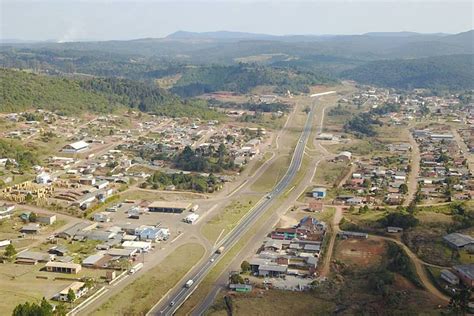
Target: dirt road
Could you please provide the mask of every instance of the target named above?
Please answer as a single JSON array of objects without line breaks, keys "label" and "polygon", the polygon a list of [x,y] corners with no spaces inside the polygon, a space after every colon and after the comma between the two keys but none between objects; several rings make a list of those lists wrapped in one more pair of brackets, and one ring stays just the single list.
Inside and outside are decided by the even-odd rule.
[{"label": "dirt road", "polygon": [[413,137],[411,133],[409,133],[409,141],[412,149],[411,152],[411,159],[410,164],[411,170],[409,174],[407,184],[408,188],[408,192],[403,204],[404,206],[408,206],[414,198],[417,190],[419,172],[420,168],[420,153],[418,145]]},{"label": "dirt road", "polygon": [[450,298],[441,292],[432,284],[430,279],[426,271],[424,266],[424,262],[420,259],[404,244],[400,241],[392,238],[374,235],[370,235],[370,239],[375,239],[389,241],[394,242],[398,245],[401,246],[408,256],[412,261],[415,267],[418,276],[422,284],[428,292],[435,296],[441,300],[449,303]]},{"label": "dirt road", "polygon": [[330,265],[332,257],[334,250],[334,246],[337,235],[340,231],[339,224],[342,219],[343,215],[343,206],[336,206],[336,210],[331,224],[331,235],[329,243],[327,249],[322,268],[319,275],[326,278],[330,271]]}]

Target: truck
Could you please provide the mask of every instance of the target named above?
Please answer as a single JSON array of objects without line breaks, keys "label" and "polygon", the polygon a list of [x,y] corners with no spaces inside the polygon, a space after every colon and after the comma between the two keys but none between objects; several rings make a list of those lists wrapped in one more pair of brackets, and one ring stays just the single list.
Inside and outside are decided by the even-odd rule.
[{"label": "truck", "polygon": [[226,247],[223,246],[219,247],[216,251],[217,254],[221,254],[224,250],[225,248]]},{"label": "truck", "polygon": [[140,270],[143,266],[143,263],[138,263],[132,267],[129,271],[129,274],[133,274]]},{"label": "truck", "polygon": [[191,279],[189,280],[185,283],[185,287],[188,288],[189,288],[193,285],[194,281]]}]

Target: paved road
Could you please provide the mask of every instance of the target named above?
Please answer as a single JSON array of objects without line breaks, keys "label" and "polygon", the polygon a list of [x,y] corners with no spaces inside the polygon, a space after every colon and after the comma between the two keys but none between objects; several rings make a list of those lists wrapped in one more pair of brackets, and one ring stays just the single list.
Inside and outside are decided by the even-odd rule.
[{"label": "paved road", "polygon": [[190,287],[179,287],[167,298],[160,304],[154,307],[148,314],[153,315],[173,315],[176,311],[186,300],[191,295],[198,285],[212,268],[228,249],[232,247],[251,226],[285,190],[290,184],[300,168],[303,158],[305,147],[308,139],[311,133],[314,113],[314,106],[313,104],[309,113],[301,135],[297,144],[289,167],[286,173],[274,188],[262,199],[258,202],[238,224],[215,248],[224,247],[224,252],[220,254],[212,252],[207,261],[203,262],[194,272],[190,277],[194,282]]}]

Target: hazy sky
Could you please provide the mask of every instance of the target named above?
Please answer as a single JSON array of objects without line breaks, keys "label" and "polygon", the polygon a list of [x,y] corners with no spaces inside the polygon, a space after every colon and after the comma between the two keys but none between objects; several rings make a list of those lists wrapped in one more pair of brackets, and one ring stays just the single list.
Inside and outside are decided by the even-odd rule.
[{"label": "hazy sky", "polygon": [[331,0],[319,1],[253,1],[249,0],[237,1],[216,0],[198,1],[178,1],[143,0],[135,1],[113,0],[48,0],[44,1],[0,0],[1,20],[0,38],[13,39],[44,40],[51,39],[68,41],[86,39],[100,40],[115,39],[127,39],[149,37],[161,37],[178,30],[197,31],[225,30],[274,34],[357,34],[376,31],[412,31],[428,33],[442,32],[451,33],[466,31],[473,28],[473,1],[442,1],[429,0],[419,1],[405,0],[391,1]]}]

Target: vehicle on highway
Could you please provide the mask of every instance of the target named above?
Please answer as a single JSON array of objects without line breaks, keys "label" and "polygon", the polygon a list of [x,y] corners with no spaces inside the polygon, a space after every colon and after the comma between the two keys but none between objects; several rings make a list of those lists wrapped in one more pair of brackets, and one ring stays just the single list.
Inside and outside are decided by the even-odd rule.
[{"label": "vehicle on highway", "polygon": [[215,260],[216,259],[212,258],[211,257],[210,262],[214,262]]},{"label": "vehicle on highway", "polygon": [[224,250],[225,248],[226,247],[223,246],[219,247],[216,251],[217,254],[221,254]]},{"label": "vehicle on highway", "polygon": [[174,300],[173,302],[172,300],[169,305],[172,306],[176,305],[175,304]]},{"label": "vehicle on highway", "polygon": [[140,270],[142,267],[143,269],[143,263],[138,263],[132,267],[129,271],[129,274],[133,274]]},{"label": "vehicle on highway", "polygon": [[191,279],[189,280],[185,283],[185,287],[188,288],[190,288],[194,283],[195,282]]}]

